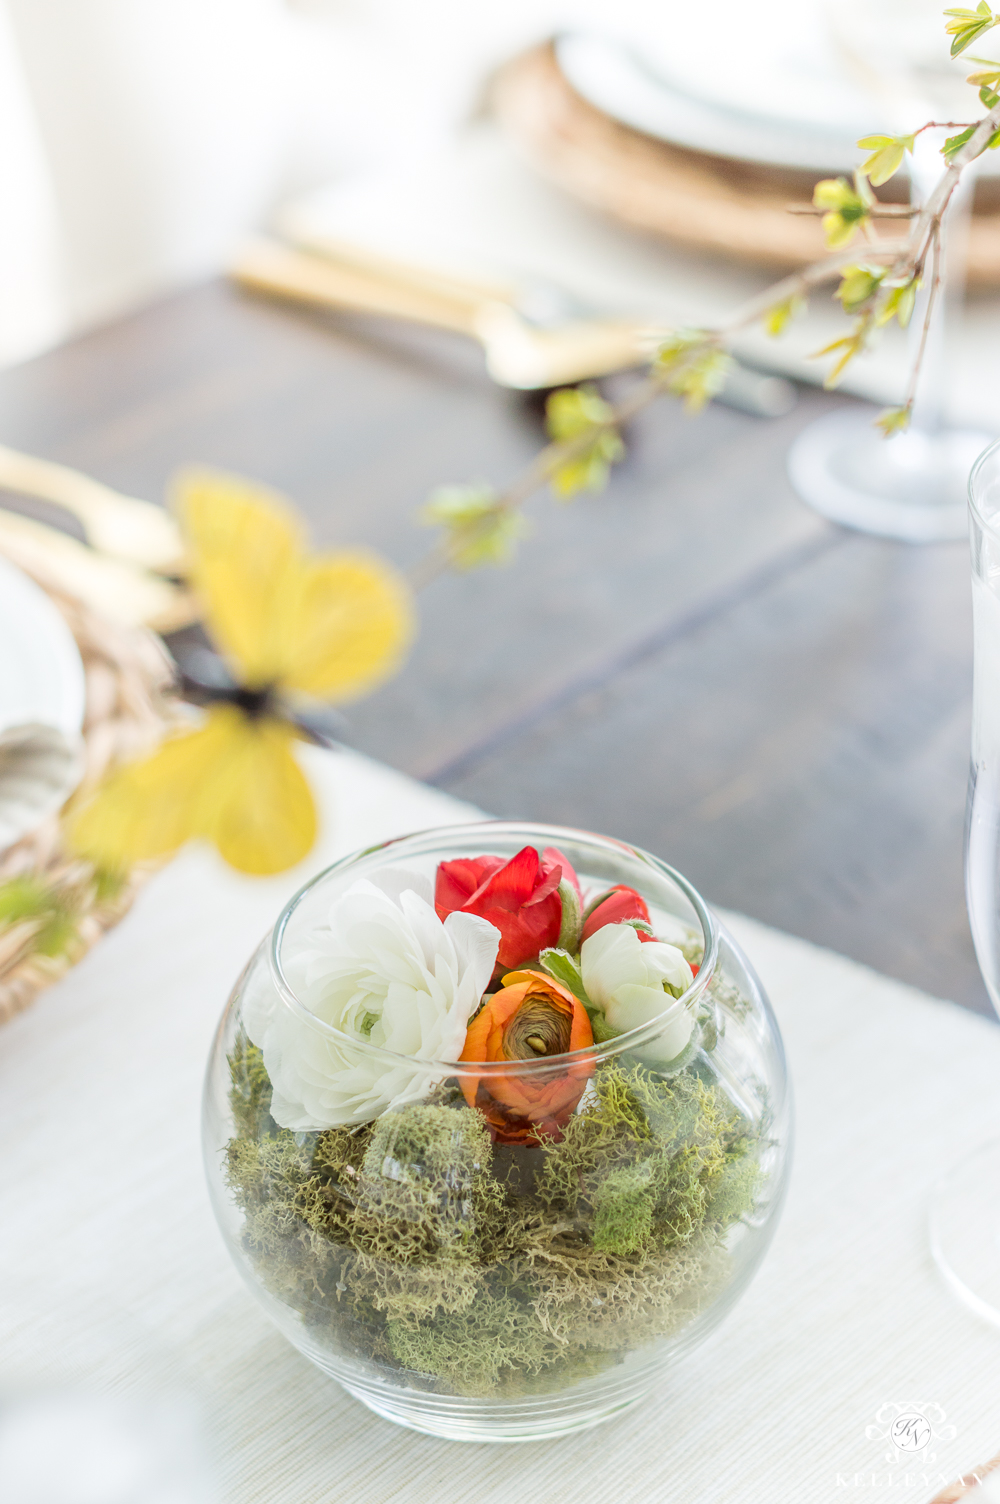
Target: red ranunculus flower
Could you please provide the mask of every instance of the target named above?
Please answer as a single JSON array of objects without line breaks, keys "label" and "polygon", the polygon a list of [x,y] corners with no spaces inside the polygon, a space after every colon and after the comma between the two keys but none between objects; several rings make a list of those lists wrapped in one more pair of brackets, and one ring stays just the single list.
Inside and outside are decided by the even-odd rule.
[{"label": "red ranunculus flower", "polygon": [[546,848],[540,859],[536,849],[528,845],[508,861],[491,855],[439,863],[436,880],[435,907],[440,919],[457,910],[481,916],[501,932],[497,964],[498,971],[508,971],[539,955],[540,951],[557,944],[562,918],[562,903],[557,889],[564,878],[579,890],[578,878],[569,863],[556,848]]},{"label": "red ranunculus flower", "polygon": [[[623,885],[617,885],[609,890],[595,909],[591,912],[584,925],[581,938],[581,944],[600,929],[609,924],[621,923],[631,919],[638,919],[650,924],[649,910],[642,896],[633,888]],[[655,940],[655,935],[646,933],[640,929],[637,933],[641,942]]]}]

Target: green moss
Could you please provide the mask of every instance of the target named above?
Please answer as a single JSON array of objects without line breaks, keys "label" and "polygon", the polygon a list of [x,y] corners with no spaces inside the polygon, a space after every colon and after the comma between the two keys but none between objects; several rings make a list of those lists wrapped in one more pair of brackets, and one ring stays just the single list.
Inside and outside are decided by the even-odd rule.
[{"label": "green moss", "polygon": [[230,1102],[237,1129],[241,1139],[253,1139],[260,1135],[279,1132],[269,1110],[272,1092],[271,1084],[264,1066],[262,1052],[241,1032],[228,1059],[231,1079]]},{"label": "green moss", "polygon": [[268,1288],[296,1310],[331,1350],[406,1372],[408,1383],[458,1395],[536,1394],[586,1376],[689,1321],[727,1278],[726,1228],[753,1210],[759,1186],[756,1141],[721,1086],[690,1071],[665,1079],[625,1058],[600,1065],[561,1140],[533,1148],[493,1147],[484,1119],[452,1087],[363,1126],[301,1136],[279,1129],[269,1114],[270,1086],[259,1050],[241,1038],[230,1056],[235,1134],[227,1149],[231,1190],[244,1215],[244,1246]]},{"label": "green moss", "polygon": [[593,1246],[600,1251],[626,1255],[639,1253],[649,1246],[652,1237],[654,1213],[656,1208],[656,1190],[652,1170],[652,1160],[648,1158],[622,1168],[610,1171],[597,1186],[592,1195],[594,1211]]}]

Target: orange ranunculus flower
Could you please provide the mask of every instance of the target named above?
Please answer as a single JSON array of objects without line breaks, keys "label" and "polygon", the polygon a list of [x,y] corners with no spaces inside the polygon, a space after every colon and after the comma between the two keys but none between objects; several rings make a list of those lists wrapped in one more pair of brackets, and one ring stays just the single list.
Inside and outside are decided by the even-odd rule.
[{"label": "orange ranunculus flower", "polygon": [[[586,1011],[573,994],[544,974],[528,971],[514,971],[502,978],[502,990],[489,998],[468,1029],[461,1062],[536,1060],[586,1048],[593,1043],[593,1032]],[[484,1113],[495,1141],[505,1143],[536,1144],[543,1140],[559,1140],[593,1070],[593,1063],[582,1061],[546,1070],[499,1072],[480,1077],[472,1075],[462,1077],[462,1089],[468,1103]]]}]

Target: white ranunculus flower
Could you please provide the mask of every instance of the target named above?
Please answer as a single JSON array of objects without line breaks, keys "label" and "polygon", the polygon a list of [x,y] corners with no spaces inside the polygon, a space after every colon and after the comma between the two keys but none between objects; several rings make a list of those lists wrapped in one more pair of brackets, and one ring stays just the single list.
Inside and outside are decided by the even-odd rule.
[{"label": "white ranunculus flower", "polygon": [[284,969],[291,989],[312,1015],[346,1033],[408,1058],[397,1065],[330,1037],[297,1014],[278,995],[266,974],[252,982],[243,1001],[245,1026],[251,1041],[260,1047],[273,1089],[271,1113],[280,1126],[304,1132],[367,1122],[390,1109],[426,1097],[441,1077],[418,1062],[460,1058],[468,1024],[491,980],[500,940],[499,930],[477,916],[454,912],[441,922],[420,879],[408,874],[404,890],[397,874],[386,874],[384,886],[360,879],[332,904],[327,926],[312,933],[310,946],[288,961]]},{"label": "white ranunculus flower", "polygon": [[687,1006],[664,991],[664,982],[683,991],[692,985],[693,973],[679,948],[660,941],[641,942],[635,928],[624,923],[604,926],[584,941],[581,952],[581,966],[584,987],[590,1000],[602,1009],[611,1027],[624,1032],[659,1018],[662,1032],[635,1053],[652,1065],[675,1059],[686,1047],[694,1027],[694,1016]]}]

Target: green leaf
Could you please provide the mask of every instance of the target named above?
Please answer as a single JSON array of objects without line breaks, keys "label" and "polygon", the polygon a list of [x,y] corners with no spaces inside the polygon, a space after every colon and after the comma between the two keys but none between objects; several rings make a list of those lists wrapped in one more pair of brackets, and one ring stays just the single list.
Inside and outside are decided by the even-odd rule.
[{"label": "green leaf", "polygon": [[884,410],[875,421],[874,426],[881,428],[886,438],[890,438],[897,433],[904,431],[908,428],[910,420],[910,409],[908,405]]},{"label": "green leaf", "polygon": [[572,955],[579,953],[583,924],[580,898],[573,884],[564,879],[559,884],[558,891],[561,902],[561,921],[556,949]]},{"label": "green leaf", "polygon": [[860,173],[856,178],[854,188],[844,178],[821,180],[814,186],[813,206],[830,211],[822,216],[822,224],[829,249],[836,249],[848,244],[853,237],[859,225],[870,216],[871,195],[865,178]]},{"label": "green leaf", "polygon": [[719,347],[714,336],[703,330],[681,330],[671,334],[659,348],[650,373],[668,390],[683,399],[686,411],[697,413],[724,385],[732,365],[731,357]]},{"label": "green leaf", "polygon": [[607,1021],[603,1011],[595,1010],[591,1017],[591,1023],[595,1043],[600,1044],[614,1039],[620,1036],[623,1031],[612,1027]]},{"label": "green leaf", "polygon": [[794,294],[774,305],[763,315],[763,324],[766,332],[773,337],[779,336],[790,322],[801,314],[807,308],[807,300],[800,294]]},{"label": "green leaf", "polygon": [[944,14],[953,18],[946,24],[945,32],[953,38],[951,46],[951,56],[957,56],[962,52],[975,40],[996,25],[998,18],[993,14],[989,5],[982,0],[975,11],[964,8],[954,8],[945,10]]},{"label": "green leaf", "polygon": [[845,268],[840,285],[833,296],[840,300],[845,312],[851,314],[856,312],[871,300],[878,292],[882,279],[886,274],[884,268],[859,265]]},{"label": "green leaf", "polygon": [[457,570],[464,571],[486,565],[502,566],[512,560],[518,542],[530,532],[530,526],[518,511],[505,505],[493,489],[484,483],[444,486],[434,491],[418,515],[418,520],[425,526],[442,526],[445,530],[450,561]]},{"label": "green leaf", "polygon": [[906,328],[912,316],[916,293],[920,285],[919,279],[913,279],[898,286],[884,290],[884,297],[876,312],[875,321],[876,327],[882,327],[895,317],[902,328]]},{"label": "green leaf", "polygon": [[[941,149],[942,154],[948,162],[969,141],[981,122],[970,126],[960,133],[947,139]],[[995,149],[1000,143],[1000,129],[988,139],[984,149]]]},{"label": "green leaf", "polygon": [[558,982],[572,992],[583,1005],[589,1010],[595,1007],[587,995],[583,984],[582,973],[579,963],[565,951],[556,946],[542,951],[539,956],[539,962],[543,969]]},{"label": "green leaf", "polygon": [[814,353],[812,358],[818,358],[830,354],[839,353],[839,357],[824,381],[824,385],[828,390],[836,385],[849,362],[865,348],[868,333],[874,320],[871,312],[866,312],[857,320],[853,334],[839,338]]},{"label": "green leaf", "polygon": [[871,154],[862,164],[858,171],[873,185],[881,185],[894,175],[902,163],[906,151],[913,151],[915,138],[912,134],[899,137],[869,136],[858,141],[858,146],[863,149],[870,150]]},{"label": "green leaf", "polygon": [[974,133],[976,126],[970,126],[957,135],[947,138],[941,149],[941,153],[947,160],[965,145]]},{"label": "green leaf", "polygon": [[[981,102],[990,110],[1000,103],[1000,95],[997,91],[1000,86],[1000,66],[992,62],[988,69],[968,75],[966,81],[971,85],[978,87],[978,95]],[[989,61],[982,59],[978,61]]]},{"label": "green leaf", "polygon": [[[567,499],[585,489],[599,492],[606,484],[611,466],[624,456],[625,446],[614,424],[615,410],[590,386],[562,389],[551,394],[546,406],[546,424],[549,435],[556,442],[573,446],[574,452],[565,460],[556,459],[550,474],[550,482],[557,497]],[[581,449],[578,445],[589,436],[591,440]]]}]

